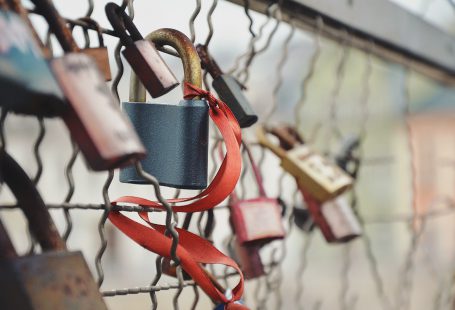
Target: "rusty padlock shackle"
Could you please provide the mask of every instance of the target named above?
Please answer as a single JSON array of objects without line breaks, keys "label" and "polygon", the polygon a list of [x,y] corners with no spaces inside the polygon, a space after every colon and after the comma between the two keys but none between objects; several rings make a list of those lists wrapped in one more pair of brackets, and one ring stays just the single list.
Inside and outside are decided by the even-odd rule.
[{"label": "rusty padlock shackle", "polygon": [[[169,45],[175,49],[179,55],[182,61],[184,70],[184,81],[200,88],[202,87],[202,80],[201,63],[196,49],[189,38],[184,34],[177,30],[169,28],[162,28],[154,31],[145,37],[146,40],[150,41],[156,45],[159,46]],[[130,88],[129,101],[134,102],[146,102],[146,90],[143,84],[139,79],[136,73],[132,71],[131,73]],[[200,98],[194,97],[195,100]]]},{"label": "rusty padlock shackle", "polygon": [[[300,144],[304,144],[304,141],[295,129],[289,126],[285,126],[276,128],[268,128],[263,125],[259,125],[256,132],[259,144],[269,149],[279,157],[282,158],[286,156],[286,151],[291,149]],[[271,134],[277,137],[280,142],[280,146],[273,143],[267,136],[267,134]]]},{"label": "rusty padlock shackle", "polygon": [[31,230],[34,236],[41,246],[44,251],[53,250],[66,250],[66,244],[59,234],[43,200],[35,186],[21,166],[9,155],[3,149],[0,153],[0,177],[7,185],[15,197],[20,207],[28,221]]},{"label": "rusty padlock shackle", "polygon": [[280,140],[280,145],[283,149],[288,150],[289,150],[297,146],[305,143],[304,140],[293,126],[284,125],[282,126],[276,126],[269,129],[269,132],[275,136]]},{"label": "rusty padlock shackle", "polygon": [[[105,47],[104,39],[102,29],[100,25],[97,21],[90,17],[86,17],[88,16],[78,19],[82,21],[83,21],[92,26],[96,29],[92,29],[97,32],[98,46],[101,47]],[[90,29],[85,27],[82,27],[83,32],[86,34],[88,34]]]},{"label": "rusty padlock shackle", "polygon": [[67,26],[67,24],[58,11],[51,0],[31,0],[37,9],[39,14],[43,15],[49,25],[52,32],[56,37],[62,48],[66,52],[79,52],[80,50],[70,30]]},{"label": "rusty padlock shackle", "polygon": [[105,5],[105,11],[106,15],[114,30],[118,35],[121,43],[125,46],[129,46],[134,44],[134,41],[143,40],[143,36],[142,36],[129,15],[118,5],[111,2]]}]

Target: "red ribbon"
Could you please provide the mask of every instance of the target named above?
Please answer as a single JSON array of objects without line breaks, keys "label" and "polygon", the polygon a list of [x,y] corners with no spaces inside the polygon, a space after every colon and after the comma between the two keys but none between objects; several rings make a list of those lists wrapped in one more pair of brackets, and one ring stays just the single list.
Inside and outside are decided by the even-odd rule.
[{"label": "red ribbon", "polygon": [[[226,304],[225,309],[234,310],[246,310],[246,306],[233,304],[242,297],[244,287],[243,275],[237,264],[233,260],[216,249],[211,243],[199,236],[185,230],[176,228],[179,234],[179,241],[176,252],[181,262],[182,267],[192,278],[212,299]],[[240,176],[241,168],[241,156],[240,152],[241,132],[238,122],[226,104],[208,92],[188,83],[184,83],[184,99],[190,99],[200,97],[207,100],[209,104],[209,115],[221,133],[226,147],[226,153],[222,163],[216,175],[210,185],[198,195],[189,198],[169,199],[169,203],[189,203],[172,207],[174,212],[199,212],[211,209],[226,199],[234,189]],[[170,258],[170,251],[172,244],[172,239],[165,235],[166,226],[153,223],[149,220],[149,212],[139,212],[140,217],[150,226],[147,227],[136,222],[116,211],[111,211],[108,219],[120,230],[134,241],[146,249],[164,257]],[[229,301],[223,293],[217,289],[201,266],[201,264],[222,264],[236,269],[240,276],[237,286],[232,290],[233,296]],[[116,205],[120,203],[131,203],[154,209],[165,210],[163,206],[158,202],[132,196],[125,196],[117,199],[111,204]]]}]

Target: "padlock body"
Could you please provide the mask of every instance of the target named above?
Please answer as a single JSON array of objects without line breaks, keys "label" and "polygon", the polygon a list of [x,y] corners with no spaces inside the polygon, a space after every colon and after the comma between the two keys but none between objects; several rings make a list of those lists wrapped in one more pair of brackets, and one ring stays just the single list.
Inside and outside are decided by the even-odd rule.
[{"label": "padlock body", "polygon": [[104,170],[116,168],[129,164],[136,159],[144,158],[145,150],[128,119],[122,114],[116,100],[107,86],[102,75],[90,57],[80,53],[69,53],[60,58],[53,59],[51,63],[54,73],[64,92],[70,104],[70,109],[62,116],[73,138],[79,146],[89,166],[94,170]]},{"label": "padlock body", "polygon": [[[125,113],[127,114],[146,148],[148,155],[141,163],[144,170],[148,173],[156,177],[161,185],[184,189],[204,189],[207,185],[208,145],[208,129],[209,109],[206,100],[183,100],[178,105],[124,102],[122,106]],[[125,183],[144,184],[150,184],[139,175],[134,167],[126,167],[120,171],[120,181]]]},{"label": "padlock body", "polygon": [[81,252],[46,252],[40,255],[4,260],[0,261],[0,304],[2,309],[19,309],[23,310],[30,309],[107,309],[100,293]]},{"label": "padlock body", "polygon": [[327,222],[330,229],[329,236],[336,242],[347,242],[361,235],[362,232],[361,227],[349,204],[345,196],[341,196],[333,200],[324,203],[321,208],[322,215]]},{"label": "padlock body", "polygon": [[109,60],[109,56],[107,47],[96,47],[92,48],[86,48],[81,50],[81,52],[93,58],[93,59],[97,65],[99,70],[102,72],[106,81],[111,81],[112,77],[111,72]]},{"label": "padlock body", "polygon": [[325,202],[339,195],[351,187],[353,183],[352,178],[335,164],[329,161],[322,156],[314,152],[307,145],[301,145],[287,152],[281,163],[282,167],[296,178],[303,189],[320,202]]},{"label": "padlock body", "polygon": [[238,241],[234,243],[236,255],[238,258],[238,262],[243,274],[245,279],[249,280],[250,279],[254,279],[262,276],[265,274],[264,267],[262,263],[258,246],[250,245],[241,245]]},{"label": "padlock body", "polygon": [[147,40],[134,41],[134,45],[128,46],[122,51],[124,56],[131,66],[137,75],[139,79],[153,98],[161,96],[167,93],[179,84],[177,79],[157,51],[153,43]]},{"label": "padlock body", "polygon": [[243,128],[249,127],[258,121],[258,117],[252,108],[248,100],[244,94],[240,86],[236,80],[231,76],[226,74],[222,74],[221,76],[213,80],[212,84],[218,95],[221,100],[226,103],[233,113],[239,123],[240,127]]},{"label": "padlock body", "polygon": [[240,200],[231,206],[231,218],[238,241],[242,245],[263,245],[274,240],[284,238],[285,234],[282,222],[281,209],[278,200],[264,197],[246,200]]},{"label": "padlock body", "polygon": [[1,39],[0,50],[0,91],[1,95],[0,106],[16,113],[49,117],[61,115],[68,107],[63,94],[49,67],[47,62],[43,57],[42,53],[27,25],[23,23],[20,17],[14,13],[8,12],[0,11],[0,35]]},{"label": "padlock body", "polygon": [[341,196],[331,201],[326,202],[322,205],[311,197],[307,196],[306,199],[307,205],[313,220],[319,228],[327,242],[332,243],[344,243],[352,240],[361,235],[362,231],[361,227],[348,202],[345,196]]}]

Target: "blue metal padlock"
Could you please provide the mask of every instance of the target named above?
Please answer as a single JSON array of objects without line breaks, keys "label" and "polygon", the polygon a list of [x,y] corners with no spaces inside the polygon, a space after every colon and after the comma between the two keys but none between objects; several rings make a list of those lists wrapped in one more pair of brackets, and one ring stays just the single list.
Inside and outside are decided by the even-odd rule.
[{"label": "blue metal padlock", "polygon": [[47,61],[43,58],[43,54],[27,24],[16,14],[11,11],[0,10],[0,92],[2,96],[0,103],[1,107],[16,113],[43,116],[53,116],[60,115],[67,107],[63,94],[48,65]]},{"label": "blue metal padlock", "polygon": [[[130,119],[147,150],[147,156],[141,163],[144,170],[157,178],[161,185],[184,189],[204,189],[207,185],[208,143],[208,128],[209,110],[207,102],[196,98],[192,100],[183,100],[178,104],[164,104],[146,103],[146,90],[136,75],[132,72],[130,90],[130,102],[123,102],[121,106]],[[201,64],[196,50],[189,39],[182,33],[173,29],[165,28],[154,31],[145,38],[157,45],[168,45],[176,49],[182,60],[184,67],[185,81],[198,87],[202,86]],[[128,167],[121,170],[120,175],[120,181],[124,183],[147,184],[149,183],[138,175],[134,167]]]}]

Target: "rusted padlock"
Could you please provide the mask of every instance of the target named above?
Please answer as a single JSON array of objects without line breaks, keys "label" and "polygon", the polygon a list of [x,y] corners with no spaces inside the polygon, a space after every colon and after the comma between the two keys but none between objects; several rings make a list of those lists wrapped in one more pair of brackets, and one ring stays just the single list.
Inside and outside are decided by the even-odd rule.
[{"label": "rusted padlock", "polygon": [[[98,67],[103,74],[106,81],[110,81],[112,78],[109,60],[108,50],[104,43],[103,33],[102,33],[100,25],[96,21],[89,17],[84,17],[80,19],[85,22],[94,27],[97,32],[98,42],[99,47],[92,47],[82,48],[81,52],[92,57],[95,61]],[[88,34],[88,30],[84,28],[87,36]]]},{"label": "rusted padlock", "polygon": [[244,278],[248,280],[257,278],[263,276],[265,273],[260,254],[260,247],[255,245],[241,245],[238,241],[236,237],[232,237],[227,243],[227,247],[229,255],[232,259],[237,262],[242,271]]},{"label": "rusted padlock", "polygon": [[131,18],[115,3],[108,3],[105,8],[107,17],[117,35],[119,36],[121,44],[126,46],[122,53],[150,94],[153,98],[161,96],[165,94],[177,86],[179,82],[171,71],[158,52],[152,42],[144,39],[134,24]]},{"label": "rusted padlock", "polygon": [[[141,163],[144,170],[156,177],[161,185],[185,189],[202,189],[207,187],[209,115],[209,109],[207,101],[197,98],[190,100],[182,100],[177,104],[168,104],[146,103],[146,88],[139,80],[137,75],[131,74],[130,101],[122,103],[122,108],[131,120],[135,128],[146,147],[148,155]],[[196,51],[189,38],[179,31],[169,28],[154,30],[146,39],[161,45],[169,45],[177,51],[181,58],[184,69],[184,80],[198,87],[202,87],[202,76],[199,58]],[[139,184],[146,184],[149,182],[141,177],[133,167],[126,167],[120,171],[120,182]]]},{"label": "rusted padlock", "polygon": [[232,76],[222,72],[219,66],[209,53],[207,47],[203,45],[197,45],[196,47],[200,58],[201,58],[202,67],[209,72],[213,79],[212,85],[222,101],[226,103],[234,114],[241,128],[249,127],[257,122],[258,118],[245,95],[238,81]]},{"label": "rusted padlock", "polygon": [[362,231],[361,227],[352,209],[349,205],[346,197],[342,195],[333,200],[326,202],[322,205],[309,195],[302,190],[306,203],[314,221],[321,231],[327,242],[332,243],[343,243],[351,241],[361,235]]},{"label": "rusted padlock", "polygon": [[[301,143],[302,139],[295,136],[296,132],[288,127],[284,127],[279,130],[274,129],[268,130],[262,126],[258,126],[257,135],[260,144],[275,153],[281,160],[281,165],[285,170],[296,178],[301,186],[313,197],[321,203],[333,199],[351,187],[353,183],[352,178],[335,164],[325,157],[310,149],[308,145]],[[279,138],[281,146],[276,145],[266,136],[268,132],[273,134]]]},{"label": "rusted padlock", "polygon": [[285,235],[284,228],[282,223],[281,206],[277,199],[267,197],[263,184],[262,177],[248,146],[244,142],[243,146],[249,158],[250,163],[259,191],[259,198],[239,200],[235,192],[231,194],[230,208],[231,214],[231,221],[239,243],[242,245],[257,245],[261,246],[274,240],[283,239]]},{"label": "rusted padlock", "polygon": [[14,248],[4,228],[0,222],[0,304],[2,309],[18,309],[22,310],[31,309],[107,309],[102,297],[81,252],[68,252],[65,243],[58,233],[56,228],[44,203],[33,183],[15,160],[3,151],[0,151],[0,170],[1,178],[15,196],[19,205],[27,219],[31,231],[43,250],[43,254],[18,257]]},{"label": "rusted padlock", "polygon": [[50,0],[33,0],[38,10],[43,14],[66,54],[62,57],[51,60],[51,65],[55,75],[63,90],[71,106],[63,116],[65,122],[84,155],[87,162],[93,170],[104,170],[116,168],[127,165],[133,161],[145,157],[145,150],[128,119],[121,113],[118,102],[113,96],[106,84],[102,75],[92,58],[81,53],[64,21]]},{"label": "rusted padlock", "polygon": [[46,117],[59,116],[68,108],[61,90],[46,61],[36,38],[27,18],[24,19],[23,12],[18,9],[22,8],[15,3],[15,7],[10,7],[6,2],[2,2],[0,8],[0,35],[1,39],[0,50],[0,91],[1,95],[0,106],[6,110],[21,114],[34,115]]}]

